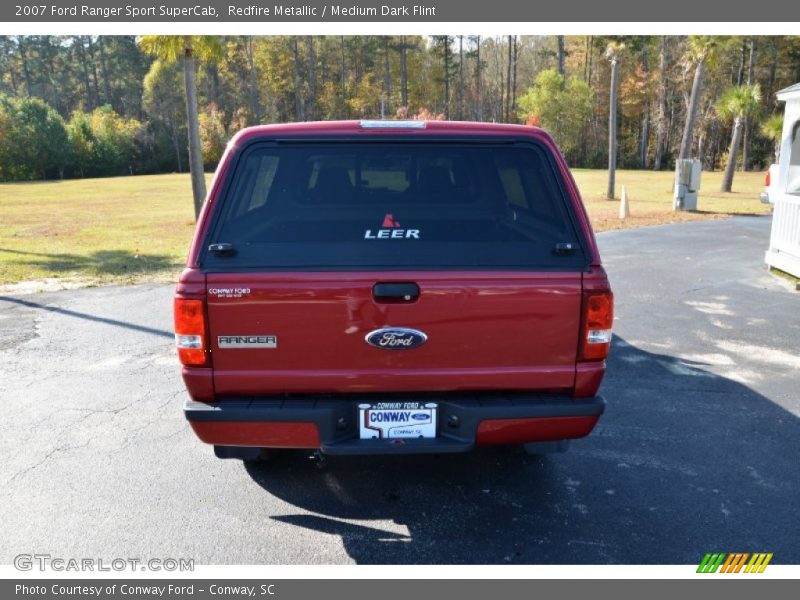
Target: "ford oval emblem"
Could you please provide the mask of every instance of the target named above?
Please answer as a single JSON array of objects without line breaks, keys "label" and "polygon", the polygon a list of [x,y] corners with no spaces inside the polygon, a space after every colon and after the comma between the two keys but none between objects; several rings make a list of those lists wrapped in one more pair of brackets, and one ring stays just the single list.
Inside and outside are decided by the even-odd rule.
[{"label": "ford oval emblem", "polygon": [[379,348],[393,350],[402,350],[414,348],[422,345],[427,341],[427,337],[425,333],[415,329],[400,327],[387,327],[372,331],[365,336],[365,341],[372,346]]}]

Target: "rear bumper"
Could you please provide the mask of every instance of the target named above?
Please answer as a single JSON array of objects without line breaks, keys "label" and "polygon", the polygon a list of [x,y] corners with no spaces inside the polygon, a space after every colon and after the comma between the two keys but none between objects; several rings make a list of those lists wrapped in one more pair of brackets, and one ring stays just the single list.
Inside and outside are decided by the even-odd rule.
[{"label": "rear bumper", "polygon": [[[307,448],[318,449],[327,454],[407,454],[465,452],[477,445],[516,444],[582,438],[591,432],[606,407],[603,397],[578,398],[531,394],[504,395],[425,396],[425,400],[437,402],[439,407],[437,437],[432,439],[404,439],[360,440],[358,429],[358,403],[364,401],[364,397],[310,398],[232,398],[209,404],[187,400],[184,406],[185,415],[196,434],[203,442],[219,446],[266,448]],[[369,398],[374,402],[387,398]]]}]

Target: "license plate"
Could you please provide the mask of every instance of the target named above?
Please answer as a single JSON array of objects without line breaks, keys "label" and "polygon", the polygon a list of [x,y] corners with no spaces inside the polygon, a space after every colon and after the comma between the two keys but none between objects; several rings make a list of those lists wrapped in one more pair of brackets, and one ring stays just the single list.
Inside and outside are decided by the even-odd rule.
[{"label": "license plate", "polygon": [[434,403],[410,402],[383,402],[385,403],[359,404],[360,439],[389,439],[436,438],[437,415],[438,405]]}]

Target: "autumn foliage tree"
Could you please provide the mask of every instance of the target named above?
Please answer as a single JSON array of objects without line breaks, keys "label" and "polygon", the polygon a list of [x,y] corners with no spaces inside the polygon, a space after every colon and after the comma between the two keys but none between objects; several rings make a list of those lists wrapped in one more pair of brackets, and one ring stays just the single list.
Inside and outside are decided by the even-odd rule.
[{"label": "autumn foliage tree", "polygon": [[[212,169],[224,139],[246,125],[318,119],[445,117],[456,119],[539,124],[554,135],[573,167],[606,168],[609,162],[610,129],[616,129],[617,167],[671,169],[681,153],[699,158],[706,170],[724,168],[736,122],[716,109],[727,88],[743,85],[760,85],[759,113],[766,119],[783,113],[774,93],[800,80],[800,36],[521,36],[369,36],[239,36],[26,36],[0,36],[0,151],[0,179],[58,178],[133,173],[183,172],[191,162],[194,184],[202,193],[203,169]],[[124,147],[116,159],[100,161],[93,125],[95,110],[108,105],[124,124],[135,119],[134,134],[112,139]],[[746,144],[748,166],[762,168],[774,160],[775,143],[753,114],[744,116],[736,163]],[[609,128],[612,65],[603,54],[610,43],[626,45],[625,59],[620,61],[616,128]]]},{"label": "autumn foliage tree", "polygon": [[218,60],[221,54],[221,45],[215,36],[179,36],[147,35],[140,38],[139,44],[143,51],[164,61],[182,61],[184,74],[184,90],[188,123],[189,158],[194,204],[195,219],[199,216],[206,193],[202,152],[199,127],[196,72],[198,62]]},{"label": "autumn foliage tree", "polygon": [[575,77],[563,78],[555,68],[539,72],[533,84],[519,99],[519,107],[526,123],[541,125],[550,132],[565,154],[569,155],[580,145],[583,131],[592,113],[592,91],[586,83]]}]

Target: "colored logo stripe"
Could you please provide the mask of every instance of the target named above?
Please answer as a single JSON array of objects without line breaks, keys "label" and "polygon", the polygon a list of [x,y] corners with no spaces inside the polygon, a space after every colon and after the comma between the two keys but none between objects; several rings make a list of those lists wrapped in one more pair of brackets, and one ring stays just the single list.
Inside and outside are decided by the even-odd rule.
[{"label": "colored logo stripe", "polygon": [[759,554],[754,554],[744,571],[746,573],[763,573],[773,556],[773,553],[757,553]]},{"label": "colored logo stripe", "polygon": [[698,573],[714,573],[722,563],[726,555],[722,553],[716,554],[707,553],[704,557],[697,570]]},{"label": "colored logo stripe", "polygon": [[750,555],[747,553],[733,553],[728,555],[728,556],[719,573],[730,573],[739,572],[744,565],[747,559]]},{"label": "colored logo stripe", "polygon": [[763,573],[773,556],[773,553],[753,553],[752,555],[748,553],[706,553],[696,571],[698,573],[737,573],[741,572],[748,573]]}]

